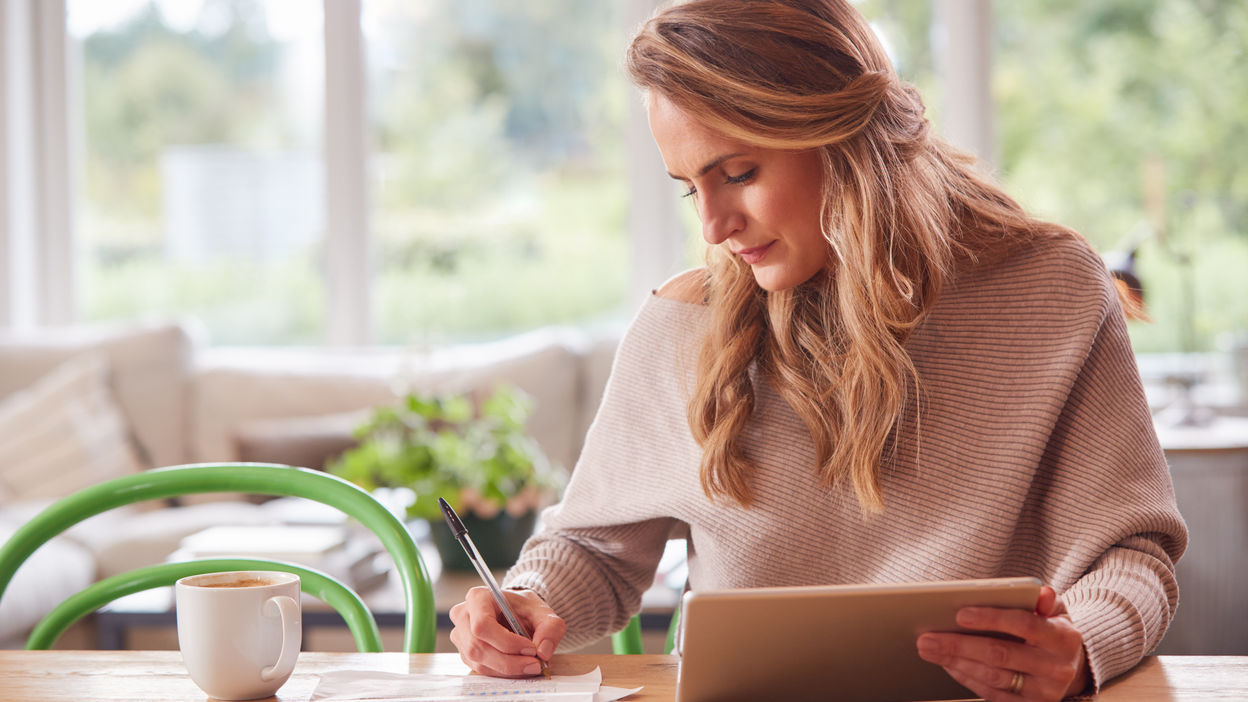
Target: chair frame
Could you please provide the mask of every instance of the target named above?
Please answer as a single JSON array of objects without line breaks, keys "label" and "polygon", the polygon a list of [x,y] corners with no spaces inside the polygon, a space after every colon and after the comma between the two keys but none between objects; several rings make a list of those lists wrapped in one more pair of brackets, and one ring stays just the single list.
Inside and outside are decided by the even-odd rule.
[{"label": "chair frame", "polygon": [[322,600],[339,612],[352,634],[358,650],[362,652],[381,652],[383,648],[376,620],[359,595],[329,574],[294,563],[259,559],[231,558],[213,558],[161,564],[135,569],[97,582],[64,600],[40,621],[29,635],[26,649],[43,650],[50,648],[65,631],[80,619],[121,597],[155,588],[173,586],[178,579],[188,576],[229,571],[285,571],[299,576],[301,590]]},{"label": "chair frame", "polygon": [[[617,655],[639,655],[645,653],[642,639],[640,615],[633,615],[625,627],[611,635],[611,640],[613,653]],[[680,609],[678,605],[670,620],[664,646],[664,653],[669,654],[674,650],[676,637],[680,620]]]},{"label": "chair frame", "polygon": [[[160,468],[109,480],[79,491],[52,504],[18,529],[0,549],[0,598],[19,567],[42,544],[89,517],[136,502],[202,493],[225,492],[304,497],[337,508],[373,531],[391,555],[402,580],[406,612],[404,652],[433,652],[436,639],[436,618],[431,582],[420,552],[404,524],[371,495],[350,482],[326,473],[278,464],[252,463],[203,463]],[[41,622],[26,644],[27,649],[49,645],[76,617],[64,624],[68,607],[49,623]],[[83,603],[126,590],[116,582],[102,581],[79,594]],[[160,570],[160,565],[141,573],[143,578],[166,580],[176,569]],[[265,560],[267,569],[295,565]],[[228,562],[243,563],[242,559],[222,559]]]}]

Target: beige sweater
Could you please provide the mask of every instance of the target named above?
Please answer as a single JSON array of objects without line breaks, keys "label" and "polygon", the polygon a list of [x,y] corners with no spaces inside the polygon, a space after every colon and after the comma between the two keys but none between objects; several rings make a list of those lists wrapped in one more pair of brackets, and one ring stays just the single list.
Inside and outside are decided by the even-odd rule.
[{"label": "beige sweater", "polygon": [[1056,587],[1084,638],[1097,685],[1132,667],[1161,640],[1179,602],[1173,566],[1185,548],[1187,535],[1145,400],[1120,307],[1102,261],[1084,243],[1071,241],[1038,245],[995,265],[970,270],[950,288],[905,345],[918,370],[925,400],[920,440],[911,432],[899,437],[897,466],[883,473],[884,513],[864,518],[848,484],[827,490],[814,478],[814,453],[807,429],[773,388],[755,378],[756,408],[747,432],[757,502],[749,509],[707,498],[698,481],[699,450],[688,429],[686,407],[699,340],[709,318],[706,307],[653,296],[645,303],[620,346],[603,401],[562,502],[543,513],[542,526],[507,577],[505,585],[536,590],[568,622],[567,647],[581,646],[622,627],[638,608],[668,538],[688,538],[689,586],[696,589],[942,580],[1027,575]]}]

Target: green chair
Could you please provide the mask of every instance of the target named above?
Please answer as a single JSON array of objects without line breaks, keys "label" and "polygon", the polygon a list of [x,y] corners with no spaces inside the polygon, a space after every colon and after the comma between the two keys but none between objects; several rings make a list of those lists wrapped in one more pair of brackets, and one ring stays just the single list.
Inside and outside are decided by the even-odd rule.
[{"label": "green chair", "polygon": [[[420,553],[403,523],[369,494],[338,476],[284,465],[254,464],[198,464],[156,469],[111,480],[84,489],[54,503],[18,529],[0,549],[0,598],[20,565],[45,542],[91,516],[135,502],[201,493],[226,492],[302,497],[334,506],[372,530],[391,554],[403,585],[406,611],[404,652],[433,652],[435,644],[436,620],[431,583]],[[356,594],[326,574],[294,564],[254,559],[208,559],[152,566],[102,580],[66,600],[38,623],[25,644],[28,649],[49,648],[61,633],[79,619],[120,596],[160,586],[167,586],[187,575],[228,570],[282,570],[299,574],[303,590],[327,602],[341,613],[361,651],[381,651],[380,636],[374,618]]]},{"label": "green chair", "polygon": [[[640,615],[634,615],[624,629],[612,634],[612,643],[613,653],[619,655],[638,655],[644,653],[641,634]],[[670,654],[674,650],[676,634],[679,626],[680,610],[678,606],[673,613],[666,637],[664,653]]]}]

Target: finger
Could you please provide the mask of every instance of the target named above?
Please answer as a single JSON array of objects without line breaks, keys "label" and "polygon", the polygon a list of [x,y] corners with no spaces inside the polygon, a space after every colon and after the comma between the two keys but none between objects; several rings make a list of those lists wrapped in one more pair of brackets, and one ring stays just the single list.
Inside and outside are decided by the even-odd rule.
[{"label": "finger", "polygon": [[970,630],[1004,633],[1011,635],[1037,646],[1048,649],[1056,648],[1060,643],[1060,635],[1054,624],[1058,620],[1042,616],[1025,610],[1008,608],[964,607],[957,612],[956,621],[958,625]]},{"label": "finger", "polygon": [[1067,614],[1067,609],[1063,601],[1053,588],[1046,585],[1041,588],[1040,594],[1035,611],[1036,614],[1043,617],[1052,617]]},{"label": "finger", "polygon": [[552,611],[534,621],[534,631],[533,640],[537,647],[539,657],[549,661],[556,648],[566,633],[566,622]]},{"label": "finger", "polygon": [[[960,670],[953,670],[946,668],[947,673],[956,681],[974,693],[988,702],[1018,702],[1026,699],[1020,695],[1013,694],[1007,689],[1003,689],[991,686],[976,678],[970,676]],[[1026,681],[1022,690],[1027,691]]]},{"label": "finger", "polygon": [[[1010,693],[1016,673],[1021,674],[1022,688],[1029,697],[1044,699],[1058,699],[1066,688],[1069,680],[1039,675],[1032,675],[1009,664],[1002,666],[986,663],[980,660],[941,653],[932,643],[921,637],[918,644],[920,657],[927,661],[940,665],[952,676],[964,685],[982,695],[984,690],[998,690],[993,694],[1009,699],[1022,695]],[[976,685],[970,685],[967,681],[974,681]]]},{"label": "finger", "polygon": [[988,675],[989,682],[1004,682],[1007,688],[1014,670],[1039,677],[1050,677],[1058,675],[1061,671],[1053,658],[1030,646],[991,637],[948,633],[927,633],[919,637],[917,644],[919,655],[925,660],[943,666],[952,666],[958,661],[967,661],[968,667],[978,670],[982,667],[1004,672],[1005,680],[997,680]]},{"label": "finger", "polygon": [[452,642],[460,652],[461,659],[474,670],[491,676],[513,678],[526,677],[540,674],[541,665],[534,656],[513,655],[500,651],[462,627],[457,627],[451,631],[450,637]]},{"label": "finger", "polygon": [[1055,590],[1049,586],[1042,586],[1040,596],[1035,612],[1038,616],[1051,617],[1065,615],[1068,611],[1061,597],[1057,594]]},{"label": "finger", "polygon": [[1018,671],[1034,675],[1041,672],[1035,653],[1019,643],[982,636],[961,635],[961,633],[924,633],[916,643],[921,659],[947,668],[959,661],[966,661],[966,666],[962,666],[962,670],[984,668],[1000,671]]},{"label": "finger", "polygon": [[1047,617],[1056,614],[1055,610],[1058,599],[1055,590],[1051,587],[1047,585],[1041,587],[1036,607],[1034,611],[1036,615]]},{"label": "finger", "polygon": [[475,672],[492,677],[511,677],[482,665],[477,664],[470,660],[462,652],[460,656],[462,662]]},{"label": "finger", "polygon": [[566,622],[554,612],[536,592],[527,591],[508,591],[507,595],[517,616],[532,634],[532,639],[537,648],[538,656],[548,661],[566,633]]},{"label": "finger", "polygon": [[465,626],[468,621],[468,607],[466,603],[462,602],[451,607],[448,614],[451,621],[455,626]]},{"label": "finger", "polygon": [[465,625],[471,635],[484,641],[494,648],[504,653],[516,655],[536,656],[536,645],[527,637],[516,633],[503,623],[503,615],[490,590],[484,587],[476,587],[468,591],[465,601],[469,612],[468,620]]}]

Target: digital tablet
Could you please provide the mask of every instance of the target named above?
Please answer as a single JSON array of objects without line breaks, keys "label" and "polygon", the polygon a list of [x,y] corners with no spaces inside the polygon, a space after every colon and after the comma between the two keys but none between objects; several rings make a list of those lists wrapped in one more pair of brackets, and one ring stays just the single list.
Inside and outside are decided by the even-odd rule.
[{"label": "digital tablet", "polygon": [[979,699],[976,695],[956,682],[939,666],[922,660],[917,654],[916,638],[927,631],[966,631],[954,623],[957,610],[965,605],[1035,609],[1041,584],[1035,577],[978,580],[872,585],[769,588],[688,592],[684,597],[681,619],[682,652],[678,680],[677,702],[722,702],[772,700],[851,700],[855,702],[910,702],[916,700]]}]

